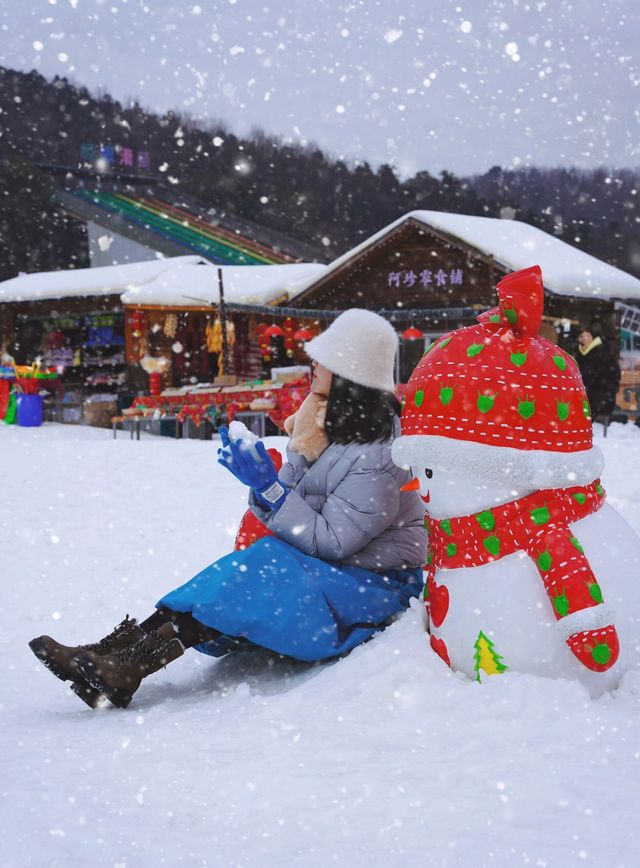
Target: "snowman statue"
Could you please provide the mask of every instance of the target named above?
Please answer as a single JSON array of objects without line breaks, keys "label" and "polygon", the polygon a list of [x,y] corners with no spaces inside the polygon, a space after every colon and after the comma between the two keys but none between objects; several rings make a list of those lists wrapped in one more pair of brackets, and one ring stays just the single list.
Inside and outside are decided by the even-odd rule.
[{"label": "snowman statue", "polygon": [[603,467],[603,454],[592,442],[592,421],[585,391],[575,360],[539,334],[544,298],[541,270],[537,266],[510,274],[498,283],[499,307],[478,316],[479,324],[454,331],[435,342],[427,351],[410,378],[403,403],[401,436],[393,443],[393,460],[402,467],[410,467],[414,478],[408,486],[419,489],[427,508],[426,523],[430,538],[425,594],[429,616],[431,648],[452,668],[478,680],[507,670],[580,680],[594,697],[616,686],[623,672],[640,665],[640,539],[606,501],[599,477]]}]

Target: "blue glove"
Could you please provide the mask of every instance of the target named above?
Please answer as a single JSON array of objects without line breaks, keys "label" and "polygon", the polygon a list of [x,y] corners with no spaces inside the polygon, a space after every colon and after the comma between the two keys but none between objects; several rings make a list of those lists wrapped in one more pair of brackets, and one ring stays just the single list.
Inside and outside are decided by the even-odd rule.
[{"label": "blue glove", "polygon": [[258,441],[255,445],[258,459],[241,440],[228,444],[232,455],[234,470],[232,470],[238,478],[253,489],[261,503],[269,509],[276,510],[280,507],[288,495],[290,490],[279,481],[275,466],[262,441]]},{"label": "blue glove", "polygon": [[240,474],[234,463],[230,450],[231,442],[228,433],[228,427],[223,426],[219,428],[219,432],[223,446],[217,450],[218,458],[218,463],[228,470],[245,485],[250,485]]}]

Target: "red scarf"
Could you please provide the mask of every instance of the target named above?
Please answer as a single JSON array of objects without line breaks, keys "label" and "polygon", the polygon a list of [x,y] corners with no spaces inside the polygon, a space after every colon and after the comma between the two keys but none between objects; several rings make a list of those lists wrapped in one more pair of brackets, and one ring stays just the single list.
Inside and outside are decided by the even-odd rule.
[{"label": "red scarf", "polygon": [[[597,480],[588,485],[538,491],[517,500],[467,516],[438,520],[427,518],[430,546],[427,564],[427,598],[443,600],[434,577],[437,570],[480,566],[521,550],[526,552],[536,565],[557,620],[562,624],[563,633],[570,648],[583,665],[594,671],[604,671],[613,666],[619,655],[618,637],[607,609],[603,605],[602,592],[579,542],[570,531],[571,524],[598,510],[605,501],[605,491]],[[446,607],[430,605],[430,616],[435,628],[439,627],[446,617]]]}]

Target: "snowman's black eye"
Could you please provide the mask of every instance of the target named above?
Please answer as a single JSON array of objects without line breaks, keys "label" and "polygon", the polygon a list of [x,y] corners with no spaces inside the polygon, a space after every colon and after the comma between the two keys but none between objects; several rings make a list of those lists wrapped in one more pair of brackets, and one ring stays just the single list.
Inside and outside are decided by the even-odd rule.
[{"label": "snowman's black eye", "polygon": [[429,468],[425,468],[425,474],[427,479],[431,479],[433,475],[433,470]]}]

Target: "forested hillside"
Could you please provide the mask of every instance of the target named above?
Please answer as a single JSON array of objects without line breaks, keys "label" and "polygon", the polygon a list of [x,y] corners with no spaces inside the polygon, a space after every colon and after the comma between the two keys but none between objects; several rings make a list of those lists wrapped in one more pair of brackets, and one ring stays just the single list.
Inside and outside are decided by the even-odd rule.
[{"label": "forested hillside", "polygon": [[[0,280],[18,272],[86,265],[86,244],[81,227],[72,223],[55,207],[53,180],[33,164],[51,164],[92,169],[91,148],[107,150],[125,171],[141,171],[201,200],[206,205],[223,209],[327,250],[328,258],[339,254],[402,214],[418,208],[518,219],[535,225],[612,264],[640,276],[640,208],[637,193],[640,171],[607,167],[590,172],[571,168],[525,168],[514,171],[494,167],[481,176],[459,177],[446,170],[447,155],[443,152],[440,166],[427,166],[413,177],[401,179],[389,164],[378,167],[338,159],[312,146],[292,145],[259,130],[242,140],[221,123],[198,124],[185,115],[152,113],[135,102],[125,106],[107,94],[93,94],[61,77],[49,81],[36,72],[26,73],[0,68]],[[143,169],[134,159],[144,153]]]}]

